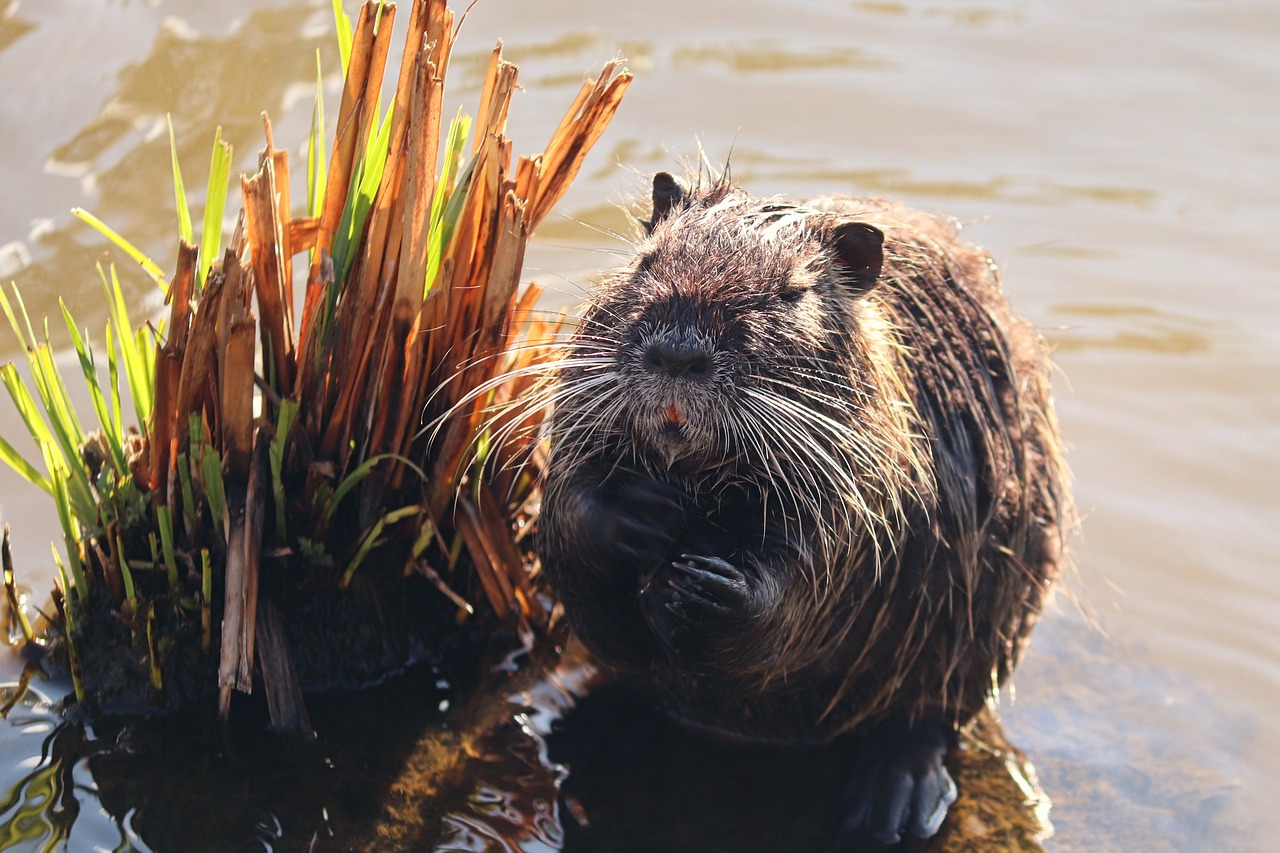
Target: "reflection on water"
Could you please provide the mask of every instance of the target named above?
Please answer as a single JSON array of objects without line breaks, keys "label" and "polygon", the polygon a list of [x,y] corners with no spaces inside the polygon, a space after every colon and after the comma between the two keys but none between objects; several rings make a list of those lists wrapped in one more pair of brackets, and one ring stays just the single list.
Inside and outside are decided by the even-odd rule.
[{"label": "reflection on water", "polygon": [[1147,305],[1058,305],[1051,309],[1052,316],[1061,318],[1063,325],[1046,331],[1046,336],[1057,354],[1080,350],[1127,349],[1173,355],[1203,354],[1211,348],[1215,339],[1223,333],[1189,316],[1182,316]]},{"label": "reflection on water", "polygon": [[[54,849],[59,842],[67,838],[80,810],[70,775],[71,766],[65,761],[65,748],[60,748],[67,740],[58,738],[59,732],[74,725],[61,721],[59,714],[44,697],[33,691],[10,713],[8,720],[15,736],[4,740],[9,747],[21,742],[31,743],[31,738],[39,738],[39,747],[26,756],[20,750],[13,766],[21,776],[0,803],[0,849],[10,849],[22,844],[34,848]],[[18,689],[14,684],[5,689],[7,694]]]},{"label": "reflection on water", "polygon": [[[194,219],[199,222],[215,127],[237,146],[237,163],[247,164],[262,144],[261,111],[280,112],[289,86],[310,80],[306,104],[308,111],[316,73],[316,50],[320,50],[331,77],[337,73],[338,62],[331,35],[307,25],[316,14],[312,6],[296,4],[252,10],[215,33],[197,33],[180,17],[160,17],[146,54],[115,69],[109,91],[78,116],[71,130],[60,126],[43,143],[40,167],[48,175],[77,184],[84,205],[167,268],[176,252],[176,230],[165,118],[171,114]],[[76,306],[76,319],[94,329],[102,327],[106,313],[93,265],[109,247],[105,240],[62,210],[28,239],[27,251],[35,260],[12,275],[26,297],[33,316],[57,312],[56,297],[60,295]],[[281,138],[305,138],[296,120],[276,124]],[[156,295],[138,274],[133,286],[134,295],[156,302]],[[30,197],[28,217],[45,209],[39,197]],[[135,274],[131,261],[117,259],[125,279]],[[239,207],[228,205],[228,229]],[[100,76],[101,72],[86,67],[82,73]],[[12,350],[7,337],[0,352]]]},{"label": "reflection on water", "polygon": [[704,64],[718,64],[735,73],[752,74],[808,69],[817,70],[832,68],[880,68],[890,64],[885,58],[851,47],[820,47],[809,44],[786,48],[766,40],[743,44],[705,45],[678,49],[671,54],[675,67],[686,67]]},{"label": "reflection on water", "polygon": [[4,9],[0,11],[0,52],[5,50],[35,28],[35,24],[18,14],[19,4],[15,2],[9,2]]},{"label": "reflection on water", "polygon": [[[96,786],[87,768],[87,758],[97,747],[89,743],[82,724],[63,719],[60,706],[50,701],[38,688],[28,689],[0,725],[0,766],[6,766],[4,791],[0,794],[0,850],[55,851],[74,847],[129,850],[129,833],[123,819],[115,821],[94,807]],[[16,685],[0,686],[0,694],[8,702]]]},{"label": "reflection on water", "polygon": [[976,3],[950,3],[943,5],[932,3],[905,3],[876,0],[867,0],[856,3],[858,8],[873,13],[894,16],[916,16],[943,20],[954,25],[978,27],[1004,19],[1016,18],[1018,13],[1018,4],[1014,3],[988,5]]},{"label": "reflection on water", "polygon": [[[844,788],[857,744],[789,749],[728,743],[678,727],[626,690],[585,687],[598,674],[579,655],[535,647],[531,666],[515,673],[490,664],[487,686],[472,695],[423,667],[358,695],[318,696],[311,705],[319,740],[309,741],[267,734],[263,708],[242,702],[229,732],[214,720],[212,705],[154,720],[63,721],[46,699],[30,693],[8,722],[16,731],[0,743],[32,756],[18,763],[3,809],[0,849],[60,849],[59,844],[145,850],[350,850],[527,853],[678,850],[698,851],[877,850],[881,845],[843,835]],[[983,720],[948,760],[961,792],[943,832],[924,849],[940,853],[980,849],[1040,851],[1048,802],[1025,758],[1005,743],[997,725]],[[572,709],[584,691],[592,694],[581,709]],[[38,753],[22,740],[41,737]]]}]

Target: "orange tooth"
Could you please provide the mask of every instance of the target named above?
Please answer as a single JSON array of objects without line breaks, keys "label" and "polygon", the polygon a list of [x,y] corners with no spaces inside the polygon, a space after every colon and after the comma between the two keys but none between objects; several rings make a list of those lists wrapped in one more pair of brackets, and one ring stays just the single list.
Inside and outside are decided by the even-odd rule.
[{"label": "orange tooth", "polygon": [[667,418],[670,423],[681,424],[685,422],[685,419],[682,414],[675,405],[669,405],[666,414]]}]

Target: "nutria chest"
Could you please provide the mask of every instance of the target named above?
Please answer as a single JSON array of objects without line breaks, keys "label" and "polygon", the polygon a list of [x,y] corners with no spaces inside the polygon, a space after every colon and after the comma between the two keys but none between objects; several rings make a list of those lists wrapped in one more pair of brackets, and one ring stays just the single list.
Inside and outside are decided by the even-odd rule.
[{"label": "nutria chest", "polygon": [[1007,308],[990,257],[956,238],[954,226],[885,202],[832,198],[799,205],[753,198],[722,181],[690,194],[666,174],[655,178],[654,213],[633,262],[602,281],[558,369],[539,541],[542,564],[577,634],[603,663],[647,682],[659,702],[696,724],[751,738],[806,742],[879,726],[910,734],[905,750],[923,750],[933,805],[917,804],[914,831],[924,832],[946,808],[938,735],[966,723],[998,690],[1019,657],[1062,559],[1064,539],[1074,520],[1050,397],[1043,342]]}]

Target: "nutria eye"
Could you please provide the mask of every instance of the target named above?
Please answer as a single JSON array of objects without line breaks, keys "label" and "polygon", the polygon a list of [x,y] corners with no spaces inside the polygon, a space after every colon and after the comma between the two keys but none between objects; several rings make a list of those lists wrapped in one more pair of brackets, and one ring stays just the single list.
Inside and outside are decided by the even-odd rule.
[{"label": "nutria eye", "polygon": [[779,297],[784,303],[793,304],[799,302],[807,291],[803,288],[789,288],[780,293]]}]

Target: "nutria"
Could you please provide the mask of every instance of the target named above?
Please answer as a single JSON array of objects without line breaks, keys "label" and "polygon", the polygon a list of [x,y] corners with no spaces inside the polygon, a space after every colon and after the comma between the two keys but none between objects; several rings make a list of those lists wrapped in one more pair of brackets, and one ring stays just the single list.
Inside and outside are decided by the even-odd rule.
[{"label": "nutria", "polygon": [[937,831],[956,791],[942,761],[958,730],[995,696],[1019,657],[1060,565],[1074,519],[1050,395],[1045,345],[1029,324],[1010,313],[988,254],[957,239],[955,225],[886,201],[831,197],[803,203],[754,198],[721,178],[690,190],[665,172],[653,180],[653,209],[632,262],[601,281],[542,401],[554,403],[538,542],[542,565],[577,635],[603,664],[644,681],[661,704],[686,721],[731,735],[782,742],[826,741],[850,733],[865,739],[850,785],[848,827],[894,844],[904,833],[926,838]]}]

